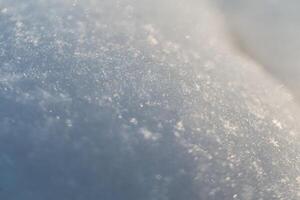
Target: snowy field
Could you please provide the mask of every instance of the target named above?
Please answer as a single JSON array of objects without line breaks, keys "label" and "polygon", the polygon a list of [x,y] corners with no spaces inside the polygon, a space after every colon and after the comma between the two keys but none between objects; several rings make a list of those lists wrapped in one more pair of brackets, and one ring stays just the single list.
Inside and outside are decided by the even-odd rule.
[{"label": "snowy field", "polygon": [[300,199],[300,109],[284,86],[264,71],[261,66],[239,52],[227,37],[226,25],[222,14],[202,0],[77,0],[0,0],[0,199],[7,200],[233,200],[269,200],[273,199],[292,200]]}]

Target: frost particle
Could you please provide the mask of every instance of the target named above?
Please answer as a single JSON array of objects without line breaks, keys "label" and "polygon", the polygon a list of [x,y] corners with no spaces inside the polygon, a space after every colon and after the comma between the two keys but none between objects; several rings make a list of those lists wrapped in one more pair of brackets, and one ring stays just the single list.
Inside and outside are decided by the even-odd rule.
[{"label": "frost particle", "polygon": [[149,35],[147,39],[148,43],[153,46],[157,45],[158,43],[157,39],[153,36],[151,35]]},{"label": "frost particle", "polygon": [[156,141],[158,138],[157,134],[155,134],[150,131],[146,128],[142,128],[141,127],[140,132],[143,136],[145,138],[143,139],[150,140]]},{"label": "frost particle", "polygon": [[130,121],[130,123],[135,124],[133,125],[138,125],[138,122],[136,118],[132,118]]},{"label": "frost particle", "polygon": [[176,124],[175,128],[180,131],[184,131],[185,129],[182,121],[180,121]]}]

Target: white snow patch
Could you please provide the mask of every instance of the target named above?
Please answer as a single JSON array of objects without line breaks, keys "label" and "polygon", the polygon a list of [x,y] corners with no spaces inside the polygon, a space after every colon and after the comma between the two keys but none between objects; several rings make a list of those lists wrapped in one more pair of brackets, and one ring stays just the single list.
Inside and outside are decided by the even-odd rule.
[{"label": "white snow patch", "polygon": [[270,138],[269,141],[269,143],[273,145],[275,147],[279,147],[280,146],[278,141],[274,138]]},{"label": "white snow patch", "polygon": [[182,121],[180,121],[176,124],[175,128],[179,131],[185,131],[185,128]]},{"label": "white snow patch", "polygon": [[152,140],[155,141],[159,139],[159,135],[156,133],[151,132],[151,131],[144,127],[145,128],[141,128],[139,132],[143,135],[144,139],[148,140]]},{"label": "white snow patch", "polygon": [[130,123],[134,125],[138,125],[138,122],[136,118],[131,118],[130,121]]},{"label": "white snow patch", "polygon": [[283,129],[282,123],[276,119],[273,119],[272,121],[274,125],[280,129]]},{"label": "white snow patch", "polygon": [[159,42],[158,41],[153,35],[149,35],[147,38],[148,43],[153,46],[158,45]]}]

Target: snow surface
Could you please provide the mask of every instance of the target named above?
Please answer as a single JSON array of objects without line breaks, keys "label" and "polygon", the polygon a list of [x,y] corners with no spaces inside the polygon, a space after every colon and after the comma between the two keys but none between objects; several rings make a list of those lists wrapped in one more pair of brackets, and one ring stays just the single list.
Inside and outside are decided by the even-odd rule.
[{"label": "snow surface", "polygon": [[269,0],[265,1],[257,0],[215,0],[219,2],[219,6],[225,15],[227,19],[233,38],[237,44],[244,52],[258,61],[264,66],[266,70],[270,72],[288,87],[296,98],[296,99],[300,104],[300,58],[299,60],[300,44],[299,36],[300,30],[300,14],[299,16],[300,2],[297,0],[289,0],[288,2],[276,0]]},{"label": "snow surface", "polygon": [[286,199],[300,199],[300,181],[299,108],[293,102],[290,94],[277,82],[264,73],[258,65],[235,51],[226,38],[222,16],[204,1],[156,0],[80,0],[76,1],[42,0],[0,0],[0,194],[0,199],[11,200],[177,200]]}]

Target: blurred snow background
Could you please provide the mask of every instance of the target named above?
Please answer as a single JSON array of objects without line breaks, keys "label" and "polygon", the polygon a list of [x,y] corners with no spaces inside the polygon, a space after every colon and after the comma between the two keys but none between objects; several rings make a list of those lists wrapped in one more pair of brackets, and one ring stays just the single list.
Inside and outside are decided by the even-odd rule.
[{"label": "blurred snow background", "polygon": [[232,33],[232,38],[242,51],[264,66],[265,69],[285,84],[291,91],[298,102],[300,99],[300,66],[300,61],[299,57],[300,45],[299,35],[300,31],[300,17],[299,12],[300,6],[300,2],[296,0],[290,0],[285,2],[277,0],[268,0],[264,1],[256,0],[251,1],[243,0],[217,0],[219,7],[227,19],[228,29]]},{"label": "blurred snow background", "polygon": [[230,43],[226,36],[222,14],[203,1],[157,0],[80,0],[76,1],[42,0],[0,0],[0,198],[8,200],[55,200],[115,200],[119,199],[167,200],[286,199],[299,199],[300,182],[299,109],[293,102],[291,96],[282,85],[269,77],[255,62],[242,56]]}]

